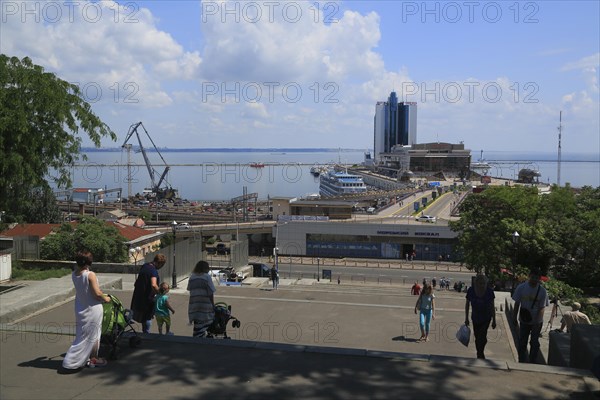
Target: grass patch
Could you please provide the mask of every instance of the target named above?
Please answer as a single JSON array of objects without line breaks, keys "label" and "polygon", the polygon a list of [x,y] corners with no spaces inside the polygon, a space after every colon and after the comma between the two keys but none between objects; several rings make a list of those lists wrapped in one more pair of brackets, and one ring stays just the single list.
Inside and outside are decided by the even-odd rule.
[{"label": "grass patch", "polygon": [[71,274],[72,270],[68,268],[54,269],[24,269],[17,266],[13,265],[11,277],[12,280],[44,280],[50,278],[59,278]]}]

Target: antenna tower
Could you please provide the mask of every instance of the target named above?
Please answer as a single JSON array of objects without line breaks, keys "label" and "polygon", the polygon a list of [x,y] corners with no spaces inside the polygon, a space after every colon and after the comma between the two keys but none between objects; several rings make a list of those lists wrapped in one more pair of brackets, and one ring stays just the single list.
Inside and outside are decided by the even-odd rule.
[{"label": "antenna tower", "polygon": [[561,149],[562,127],[562,112],[561,110],[559,115],[558,138],[558,149],[557,170],[557,184],[560,188],[561,180]]}]

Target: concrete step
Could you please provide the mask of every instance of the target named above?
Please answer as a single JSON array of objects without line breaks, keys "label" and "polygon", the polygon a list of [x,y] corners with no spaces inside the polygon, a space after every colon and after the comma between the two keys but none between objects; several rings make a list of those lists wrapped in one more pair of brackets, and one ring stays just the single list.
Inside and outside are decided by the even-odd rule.
[{"label": "concrete step", "polygon": [[[41,281],[25,281],[19,282],[20,288],[0,294],[0,323],[5,324],[13,323],[19,320],[60,304],[64,302],[72,300],[75,296],[75,289],[74,289],[71,276],[69,275],[59,278],[52,278]],[[122,278],[117,275],[107,276],[105,274],[100,284],[102,290],[117,289],[122,289]]]}]

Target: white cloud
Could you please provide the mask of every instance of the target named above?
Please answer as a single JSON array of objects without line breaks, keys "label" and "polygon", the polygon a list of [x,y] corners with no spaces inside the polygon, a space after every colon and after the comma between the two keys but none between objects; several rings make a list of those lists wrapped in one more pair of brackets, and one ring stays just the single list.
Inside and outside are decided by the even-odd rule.
[{"label": "white cloud", "polygon": [[[211,62],[203,64],[201,72],[203,77],[208,80],[299,82],[323,81],[323,77],[330,80],[340,81],[352,74],[366,78],[374,72],[383,70],[383,61],[380,55],[371,50],[380,39],[378,14],[371,13],[366,16],[347,10],[337,22],[328,25],[314,22],[314,5],[309,2],[287,2],[295,7],[302,7],[301,17],[297,20],[285,16],[283,12],[275,12],[271,22],[268,18],[268,9],[257,3],[262,11],[262,18],[257,22],[240,8],[237,22],[234,16],[220,14],[207,16],[202,28],[206,44],[203,50],[203,57]],[[220,9],[232,8],[239,2],[218,2]],[[316,19],[322,21],[322,15]]]},{"label": "white cloud", "polygon": [[[168,106],[172,101],[167,92],[161,89],[161,80],[169,78],[185,79],[192,77],[201,63],[198,53],[188,53],[167,33],[158,29],[150,11],[143,8],[133,8],[128,4],[122,6],[112,1],[63,3],[47,1],[30,3],[13,3],[18,7],[25,7],[35,13],[24,18],[22,12],[3,16],[2,39],[3,52],[20,57],[28,56],[37,64],[42,65],[67,81],[80,83],[82,87],[93,88],[101,97],[87,98],[93,102],[103,101],[108,103],[132,104],[151,108]],[[148,65],[154,65],[156,70],[149,69]],[[138,100],[131,103],[125,100]]]},{"label": "white cloud", "polygon": [[579,70],[581,73],[588,89],[593,92],[599,92],[598,78],[598,74],[600,70],[600,53],[596,53],[573,62],[569,62],[561,68],[561,71],[566,71]]},{"label": "white cloud", "polygon": [[582,58],[576,61],[565,64],[561,69],[562,71],[577,70],[582,70],[592,68],[594,69],[600,67],[600,52],[592,55]]},{"label": "white cloud", "polygon": [[266,119],[270,117],[265,105],[261,103],[245,103],[244,108],[241,113],[242,118],[257,119]]}]

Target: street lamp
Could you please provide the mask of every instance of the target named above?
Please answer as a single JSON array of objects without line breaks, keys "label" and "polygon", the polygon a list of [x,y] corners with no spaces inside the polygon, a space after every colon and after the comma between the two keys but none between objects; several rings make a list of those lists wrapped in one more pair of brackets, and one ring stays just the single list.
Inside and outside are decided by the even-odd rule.
[{"label": "street lamp", "polygon": [[[274,255],[275,263],[277,271],[279,270],[278,265],[279,242],[278,240],[279,236],[278,232],[279,228],[279,221],[277,221],[275,227],[276,225],[275,245],[274,251]],[[290,260],[290,269],[289,273],[291,278],[291,257]],[[289,222],[285,222],[281,225],[285,225]]]},{"label": "street lamp", "polygon": [[129,251],[130,255],[134,258],[134,263],[137,268],[137,262],[139,254],[141,251],[141,247],[138,246],[134,248],[130,248]]},{"label": "street lamp", "polygon": [[175,252],[176,244],[176,238],[177,222],[173,221],[171,224],[173,235],[173,260],[172,281],[172,288],[177,288],[177,282],[176,263],[176,250]]},{"label": "street lamp", "polygon": [[515,285],[515,277],[517,262],[517,247],[519,240],[520,236],[518,232],[516,230],[512,235],[512,239],[514,251],[513,270],[512,283],[511,294],[514,293]]},{"label": "street lamp", "polygon": [[321,258],[317,257],[317,281],[320,281],[320,276],[319,278],[320,272],[320,259]]},{"label": "street lamp", "polygon": [[135,278],[137,279],[138,270],[137,269],[137,259],[141,251],[141,247],[137,246],[137,247],[129,249],[129,254],[134,258],[135,270]]}]

